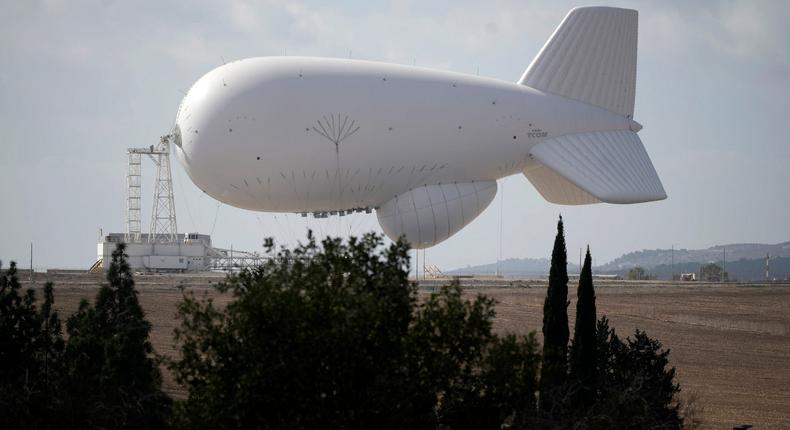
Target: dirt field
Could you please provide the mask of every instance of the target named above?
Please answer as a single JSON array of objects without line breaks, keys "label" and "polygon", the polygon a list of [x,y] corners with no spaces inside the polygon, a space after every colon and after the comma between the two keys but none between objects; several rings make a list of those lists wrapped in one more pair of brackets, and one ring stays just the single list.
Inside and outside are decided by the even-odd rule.
[{"label": "dirt field", "polygon": [[[670,361],[676,368],[684,396],[695,393],[705,428],[730,428],[737,424],[753,424],[757,428],[790,428],[790,285],[772,285],[768,286],[641,283],[620,282],[596,283],[598,315],[606,314],[620,336],[625,337],[638,328],[659,339],[671,350]],[[154,327],[152,341],[158,353],[175,354],[172,342],[175,308],[182,294],[174,286],[188,285],[199,294],[206,293],[215,295],[211,286],[222,280],[221,276],[195,277],[179,275],[167,276],[146,275],[136,277],[142,304]],[[500,282],[500,285],[477,285],[467,290],[468,294],[484,293],[498,300],[495,329],[500,332],[526,333],[533,330],[540,331],[545,282],[522,282],[515,285]],[[74,311],[82,298],[93,299],[101,278],[97,275],[38,275],[36,281],[38,285],[47,278],[56,282],[56,304],[64,316]],[[165,390],[176,396],[183,396],[185,392],[165,373]],[[575,308],[575,286],[571,291],[572,303],[568,309],[572,321]],[[227,297],[216,297],[219,302],[227,301]]]}]

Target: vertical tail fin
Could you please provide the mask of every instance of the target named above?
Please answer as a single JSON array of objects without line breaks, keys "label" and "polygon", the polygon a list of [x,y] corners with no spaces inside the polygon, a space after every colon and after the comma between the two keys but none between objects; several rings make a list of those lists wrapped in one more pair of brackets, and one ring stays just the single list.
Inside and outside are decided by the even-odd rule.
[{"label": "vertical tail fin", "polygon": [[638,13],[634,10],[606,7],[582,7],[571,10],[526,70],[519,83],[539,90],[596,105],[632,118],[634,109],[636,72]]}]

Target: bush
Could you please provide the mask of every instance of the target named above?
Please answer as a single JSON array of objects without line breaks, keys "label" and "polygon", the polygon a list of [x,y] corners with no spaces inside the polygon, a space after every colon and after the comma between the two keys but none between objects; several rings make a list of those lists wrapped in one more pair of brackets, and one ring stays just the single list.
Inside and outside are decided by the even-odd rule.
[{"label": "bush", "polygon": [[480,361],[476,370],[462,376],[460,383],[445,392],[440,413],[442,424],[451,429],[499,429],[504,425],[513,428],[529,427],[535,422],[536,412],[536,392],[538,388],[537,376],[540,362],[539,346],[534,333],[524,337],[509,335],[493,338],[487,353]]},{"label": "bush", "polygon": [[307,242],[293,250],[283,250],[259,268],[230,277],[218,290],[231,293],[234,300],[221,310],[210,301],[187,292],[179,308],[181,323],[175,334],[181,349],[181,359],[169,364],[179,382],[188,387],[189,397],[177,406],[177,425],[192,428],[435,428],[440,425],[456,427],[474,411],[481,428],[500,428],[503,422],[525,418],[533,408],[538,355],[534,338],[498,337],[491,333],[494,302],[480,295],[471,301],[462,299],[459,284],[448,285],[419,303],[416,286],[408,281],[408,246],[399,242],[384,250],[380,236],[369,234],[360,239],[326,239],[319,246],[310,234]]},{"label": "bush", "polygon": [[666,429],[678,429],[683,427],[683,421],[679,415],[677,395],[680,391],[679,385],[674,382],[675,368],[668,365],[669,350],[664,350],[658,340],[651,338],[644,332],[637,329],[633,337],[622,341],[609,326],[607,317],[602,317],[597,323],[597,332],[599,357],[598,362],[598,400],[584,420],[581,428]]}]

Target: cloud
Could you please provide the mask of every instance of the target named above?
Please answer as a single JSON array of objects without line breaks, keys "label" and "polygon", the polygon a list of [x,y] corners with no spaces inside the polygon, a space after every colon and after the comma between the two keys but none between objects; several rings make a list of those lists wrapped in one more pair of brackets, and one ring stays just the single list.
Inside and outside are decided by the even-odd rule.
[{"label": "cloud", "polygon": [[229,0],[227,9],[232,26],[239,31],[252,32],[259,28],[258,14],[252,2],[245,0]]},{"label": "cloud", "polygon": [[790,13],[790,2],[736,1],[718,1],[712,2],[677,3],[651,3],[646,5],[640,16],[640,49],[649,55],[666,57],[672,61],[681,61],[700,64],[699,59],[705,59],[707,65],[716,64],[722,67],[744,67],[761,74],[765,78],[787,81],[790,77],[790,54],[787,47],[790,43],[790,30],[786,23]]},{"label": "cloud", "polygon": [[787,47],[790,40],[790,30],[788,30],[787,21],[790,17],[788,4],[783,2],[764,2],[760,3],[739,1],[730,3],[721,3],[715,17],[720,23],[720,31],[715,34],[711,34],[711,44],[717,47],[722,53],[734,55],[749,60],[755,60],[763,62],[776,62],[787,66],[789,56]]},{"label": "cloud", "polygon": [[[0,211],[0,223],[10,231],[0,247],[0,258],[10,256],[12,247],[29,242],[31,229],[22,228],[25,222],[39,226],[35,233],[56,243],[76,244],[77,251],[52,256],[51,265],[79,267],[90,263],[94,252],[92,233],[99,224],[109,229],[122,229],[125,148],[149,145],[169,128],[182,94],[200,76],[223,62],[251,56],[287,54],[347,57],[351,49],[354,58],[402,63],[472,73],[515,81],[565,15],[578,1],[497,0],[489,2],[420,1],[329,3],[230,0],[226,2],[156,2],[31,0],[5,3],[0,18],[0,93],[1,182],[15,186],[12,196],[29,196],[22,217]],[[763,204],[787,177],[781,168],[787,150],[780,124],[790,106],[788,58],[789,31],[785,23],[790,5],[785,2],[639,2],[611,0],[611,4],[640,9],[640,92],[637,98],[645,143],[670,188],[670,200],[650,206],[570,209],[546,204],[522,177],[507,184],[507,197],[519,219],[518,236],[528,243],[513,241],[511,248],[539,256],[545,249],[535,243],[552,240],[542,227],[553,225],[557,211],[573,212],[599,234],[598,256],[615,256],[633,246],[632,239],[604,227],[612,216],[631,230],[640,230],[631,219],[643,219],[657,226],[640,237],[639,247],[660,244],[679,227],[662,225],[662,219],[682,219],[699,196],[687,190],[710,190],[710,201],[725,207],[732,194],[711,185],[727,182],[741,193],[744,209]],[[258,243],[256,216],[270,221],[262,235],[275,234],[282,241],[295,234],[277,223],[281,218],[223,207],[215,243],[253,249]],[[488,256],[461,254],[456,249],[481,249],[499,219],[491,211],[463,234],[428,252],[439,266],[495,258],[495,245]],[[180,168],[174,168],[176,177],[184,176],[185,191],[178,190],[178,206],[191,195],[191,211],[206,218],[196,229],[211,229],[217,204],[193,187]],[[755,237],[787,212],[787,203],[777,197],[775,213],[762,214],[762,223],[734,220],[727,227]],[[91,192],[47,185],[69,180],[75,169],[96,181]],[[63,201],[61,210],[74,215],[73,228],[49,222],[50,201]],[[718,237],[687,231],[703,245],[715,243]],[[326,232],[336,233],[335,219],[325,224]],[[742,158],[749,153],[770,154],[760,159]],[[366,227],[375,228],[375,217],[366,217]],[[41,176],[32,182],[25,177],[32,171]],[[91,199],[89,195],[113,195],[108,199]],[[765,193],[752,192],[765,186]]]}]

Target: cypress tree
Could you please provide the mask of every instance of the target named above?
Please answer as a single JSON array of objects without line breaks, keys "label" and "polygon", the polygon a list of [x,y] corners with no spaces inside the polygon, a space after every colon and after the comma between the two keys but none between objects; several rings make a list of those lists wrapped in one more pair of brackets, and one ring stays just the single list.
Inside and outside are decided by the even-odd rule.
[{"label": "cypress tree", "polygon": [[595,395],[595,378],[597,353],[596,328],[597,319],[596,314],[595,295],[591,269],[591,257],[588,245],[583,267],[581,271],[577,293],[576,317],[573,341],[571,349],[570,370],[571,376],[578,390],[575,399],[576,407],[585,409],[593,403]]},{"label": "cypress tree", "polygon": [[0,428],[58,428],[52,414],[58,407],[56,376],[58,365],[64,342],[61,333],[60,319],[53,309],[54,298],[52,283],[46,283],[44,287],[44,302],[37,304],[35,291],[31,288],[23,291],[17,275],[16,265],[13,261],[8,271],[3,271],[0,264]]},{"label": "cypress tree", "polygon": [[540,392],[540,405],[544,414],[550,417],[562,406],[557,403],[567,378],[567,348],[569,337],[567,310],[568,303],[567,296],[567,258],[562,217],[560,215],[557,227],[557,233],[553,248],[547,295],[544,302],[543,329],[544,340],[543,357],[543,365],[541,369]]},{"label": "cypress tree", "polygon": [[65,400],[64,409],[66,413],[61,427],[122,428],[143,428],[152,429],[165,427],[171,401],[161,390],[161,376],[149,338],[151,327],[139,303],[130,267],[126,260],[125,245],[120,243],[112,255],[112,260],[107,276],[108,283],[103,285],[97,295],[93,306],[83,299],[78,310],[67,321],[68,340],[65,352],[66,367],[64,378]]}]

